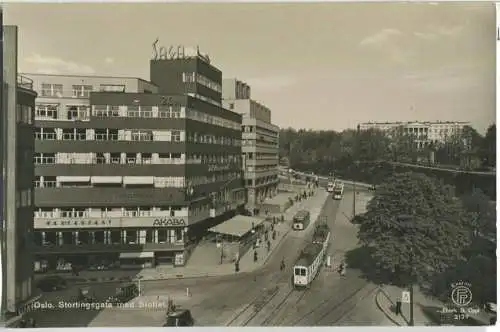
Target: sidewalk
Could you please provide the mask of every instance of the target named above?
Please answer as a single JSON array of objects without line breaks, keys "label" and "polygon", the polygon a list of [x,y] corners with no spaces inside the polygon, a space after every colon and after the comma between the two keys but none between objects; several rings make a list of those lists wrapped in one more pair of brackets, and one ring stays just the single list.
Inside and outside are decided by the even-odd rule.
[{"label": "sidewalk", "polygon": [[[479,313],[470,313],[468,319],[458,320],[456,315],[439,313],[445,308],[452,308],[438,300],[426,296],[415,286],[414,293],[414,326],[443,326],[447,325],[454,326],[480,326],[489,325],[489,320],[492,315],[480,310]],[[402,315],[396,315],[394,310],[396,302],[402,295],[402,289],[395,286],[385,285],[378,291],[375,297],[376,305],[393,324],[399,326],[409,326],[410,306],[407,302],[402,304]]]},{"label": "sidewalk", "polygon": [[[235,268],[234,263],[226,263],[207,266],[186,266],[182,267],[164,266],[160,266],[153,268],[139,270],[82,271],[77,277],[73,276],[69,273],[47,274],[40,275],[39,279],[45,277],[52,275],[57,275],[77,284],[82,284],[139,280],[161,280],[176,279],[216,277],[235,274]],[[244,255],[240,259],[240,273],[245,272],[252,272],[264,266],[272,256],[273,252],[279,247],[291,229],[291,221],[296,212],[302,209],[311,209],[318,206],[318,212],[329,195],[322,189],[315,189],[315,195],[293,205],[283,213],[285,221],[277,223],[275,227],[277,234],[276,239],[271,241],[271,249],[268,254],[265,244],[256,249],[258,254],[258,262],[253,262],[253,250],[251,249]],[[311,220],[317,219],[312,212]],[[278,217],[282,214],[274,214]]]}]

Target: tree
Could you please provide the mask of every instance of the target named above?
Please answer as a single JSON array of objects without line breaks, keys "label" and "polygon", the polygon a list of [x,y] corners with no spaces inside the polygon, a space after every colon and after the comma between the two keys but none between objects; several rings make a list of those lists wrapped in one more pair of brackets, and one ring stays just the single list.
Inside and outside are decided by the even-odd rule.
[{"label": "tree", "polygon": [[471,244],[464,251],[465,261],[460,261],[451,269],[440,275],[435,278],[433,288],[433,293],[437,295],[449,296],[449,284],[458,280],[467,281],[471,284],[471,290],[473,294],[473,302],[480,304],[487,301],[496,302],[496,214],[495,207],[491,202],[488,196],[476,189],[473,193],[460,197],[465,210],[468,214],[469,221],[474,231]]},{"label": "tree", "polygon": [[375,262],[380,275],[386,275],[390,282],[403,286],[413,284],[426,285],[435,273],[441,273],[463,258],[463,249],[467,247],[470,242],[470,230],[466,225],[465,214],[460,201],[455,198],[450,187],[443,185],[436,180],[419,173],[408,172],[393,175],[377,188],[374,198],[370,201],[359,230],[358,236],[362,244],[370,249],[372,258]]},{"label": "tree", "polygon": [[496,167],[496,125],[494,124],[488,128],[485,136],[482,143],[480,151],[481,158],[484,166],[492,167]]}]

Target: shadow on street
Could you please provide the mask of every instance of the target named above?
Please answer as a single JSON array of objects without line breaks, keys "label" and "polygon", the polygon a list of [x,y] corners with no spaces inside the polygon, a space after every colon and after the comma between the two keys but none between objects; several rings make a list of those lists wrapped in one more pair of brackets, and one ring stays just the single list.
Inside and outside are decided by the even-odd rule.
[{"label": "shadow on street", "polygon": [[385,271],[380,270],[377,266],[375,262],[372,257],[372,252],[373,252],[370,248],[362,246],[351,250],[345,254],[347,266],[352,269],[357,269],[361,271],[361,277],[373,283],[378,285],[389,284],[394,284],[393,277],[392,273]]}]

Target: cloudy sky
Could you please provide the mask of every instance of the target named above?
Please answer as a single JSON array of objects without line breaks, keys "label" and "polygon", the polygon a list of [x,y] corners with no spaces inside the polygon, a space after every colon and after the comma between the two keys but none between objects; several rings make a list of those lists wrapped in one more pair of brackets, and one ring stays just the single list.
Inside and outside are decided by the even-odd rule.
[{"label": "cloudy sky", "polygon": [[39,72],[149,77],[149,62],[152,52],[152,42],[158,37],[163,45],[200,45],[200,50],[209,54],[213,64],[221,69],[225,77],[236,77],[251,84],[253,98],[272,108],[273,122],[283,127],[326,129],[354,128],[357,123],[368,121],[442,120],[469,121],[482,133],[495,119],[495,7],[490,4],[463,3],[451,4],[407,4],[403,3],[351,4],[330,3],[300,4],[14,4],[5,5],[5,23],[18,25],[20,30],[19,59],[20,72]]}]

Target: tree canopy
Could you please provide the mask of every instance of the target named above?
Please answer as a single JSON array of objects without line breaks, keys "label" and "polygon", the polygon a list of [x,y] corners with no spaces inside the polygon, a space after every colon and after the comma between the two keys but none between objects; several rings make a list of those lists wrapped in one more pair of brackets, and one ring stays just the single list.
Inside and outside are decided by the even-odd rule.
[{"label": "tree canopy", "polygon": [[433,275],[442,273],[459,261],[463,259],[463,250],[469,245],[471,236],[471,229],[467,226],[466,215],[459,200],[455,197],[452,189],[436,180],[419,173],[408,172],[396,174],[389,178],[377,188],[374,198],[370,201],[366,212],[363,216],[358,236],[362,244],[371,249],[371,258],[375,261],[380,273],[388,275],[392,282],[402,285],[413,283],[428,284]]},{"label": "tree canopy", "polygon": [[416,146],[412,137],[397,128],[390,133],[390,135],[377,129],[359,130],[349,129],[339,132],[328,130],[297,130],[290,128],[280,130],[280,157],[287,157],[291,168],[325,174],[334,169],[344,171],[355,162],[391,161],[414,162],[420,160],[428,160],[432,150],[435,154],[435,161],[441,164],[460,166],[466,156],[468,161],[472,155],[480,158],[484,166],[494,166],[496,153],[495,148],[496,126],[491,125],[484,138],[473,128],[469,126],[464,127],[462,131],[449,135],[444,142],[431,142],[423,147]]}]

